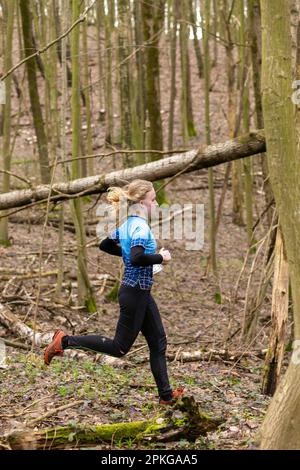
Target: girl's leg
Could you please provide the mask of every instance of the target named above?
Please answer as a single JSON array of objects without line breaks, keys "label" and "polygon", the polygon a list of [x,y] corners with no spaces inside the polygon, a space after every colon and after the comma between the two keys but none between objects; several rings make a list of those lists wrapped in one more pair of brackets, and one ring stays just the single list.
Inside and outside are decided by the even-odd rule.
[{"label": "girl's leg", "polygon": [[150,294],[145,316],[141,331],[145,337],[150,350],[150,363],[152,372],[158,388],[159,397],[164,400],[171,400],[172,396],[172,390],[169,381],[166,360],[166,355],[167,341],[166,336],[159,311],[156,303],[151,294]]},{"label": "girl's leg", "polygon": [[118,293],[118,297],[120,306],[120,316],[117,325],[114,340],[101,335],[66,336],[62,340],[62,345],[64,349],[80,349],[96,351],[116,357],[122,357],[129,351],[137,336],[141,328],[143,321],[150,293],[150,291],[140,289],[139,287],[129,287],[121,285]]}]

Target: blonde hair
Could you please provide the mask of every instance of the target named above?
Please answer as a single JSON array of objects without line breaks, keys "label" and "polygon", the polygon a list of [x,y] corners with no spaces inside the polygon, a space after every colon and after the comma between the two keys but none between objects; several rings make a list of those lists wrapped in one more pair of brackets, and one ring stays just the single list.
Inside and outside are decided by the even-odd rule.
[{"label": "blonde hair", "polygon": [[136,179],[131,182],[123,187],[109,187],[108,190],[107,201],[111,204],[116,208],[118,208],[123,198],[128,201],[126,202],[132,203],[136,203],[144,199],[147,193],[153,189],[153,185],[150,181],[140,179]]},{"label": "blonde hair", "polygon": [[108,191],[107,198],[108,201],[116,212],[119,218],[119,212],[120,206],[122,201],[126,201],[129,206],[137,203],[145,198],[148,192],[154,189],[152,182],[145,180],[140,179],[136,179],[122,187],[109,187],[107,191]]}]

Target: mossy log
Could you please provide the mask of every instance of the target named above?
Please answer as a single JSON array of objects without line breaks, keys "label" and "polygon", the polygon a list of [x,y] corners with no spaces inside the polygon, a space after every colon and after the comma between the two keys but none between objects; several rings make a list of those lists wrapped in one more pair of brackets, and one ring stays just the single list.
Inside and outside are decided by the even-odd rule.
[{"label": "mossy log", "polygon": [[13,449],[56,449],[70,447],[81,447],[89,445],[98,445],[102,443],[110,443],[124,441],[127,439],[133,439],[137,442],[158,441],[162,442],[173,441],[183,437],[186,439],[193,441],[198,437],[216,429],[223,421],[219,418],[213,418],[202,412],[198,404],[193,397],[183,397],[181,400],[177,401],[175,405],[158,413],[155,417],[148,420],[123,423],[91,425],[70,425],[43,429],[35,431],[29,430],[15,432],[5,436],[1,442]]}]

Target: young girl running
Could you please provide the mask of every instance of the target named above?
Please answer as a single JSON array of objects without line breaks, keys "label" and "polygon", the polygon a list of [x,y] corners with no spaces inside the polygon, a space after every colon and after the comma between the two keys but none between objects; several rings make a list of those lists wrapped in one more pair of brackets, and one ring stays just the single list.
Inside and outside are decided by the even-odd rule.
[{"label": "young girl running", "polygon": [[156,254],[156,242],[147,221],[151,213],[158,205],[154,188],[151,182],[144,180],[137,179],[122,188],[110,187],[107,199],[119,213],[121,203],[125,200],[129,207],[129,215],[123,223],[118,227],[106,238],[101,241],[99,248],[112,255],[122,256],[125,267],[121,284],[118,293],[118,297],[120,308],[120,314],[116,329],[114,339],[99,335],[70,336],[61,330],[56,331],[51,342],[45,350],[44,355],[44,361],[48,366],[55,355],[63,355],[64,349],[87,349],[117,357],[122,357],[128,352],[135,341],[140,331],[147,341],[150,352],[150,365],[158,390],[160,405],[172,404],[183,395],[183,388],[171,389],[167,372],[166,355],[167,342],[165,332],[157,305],[151,294],[151,289],[153,282],[153,265],[168,263],[171,259],[170,252],[163,248]]}]

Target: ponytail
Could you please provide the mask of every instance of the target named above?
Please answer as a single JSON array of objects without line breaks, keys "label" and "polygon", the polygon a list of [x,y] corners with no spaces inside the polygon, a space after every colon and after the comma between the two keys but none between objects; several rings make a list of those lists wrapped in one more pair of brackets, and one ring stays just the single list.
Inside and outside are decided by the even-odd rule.
[{"label": "ponytail", "polygon": [[136,179],[122,187],[115,187],[113,186],[108,188],[107,200],[111,204],[113,209],[116,213],[117,219],[117,224],[120,224],[119,215],[121,203],[125,201],[130,205],[137,203],[141,200],[145,198],[146,194],[153,189],[153,184],[149,181],[140,179]]}]

